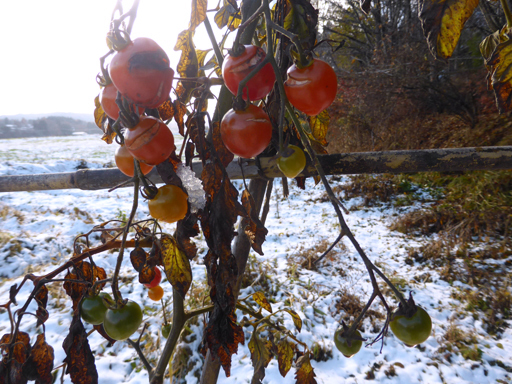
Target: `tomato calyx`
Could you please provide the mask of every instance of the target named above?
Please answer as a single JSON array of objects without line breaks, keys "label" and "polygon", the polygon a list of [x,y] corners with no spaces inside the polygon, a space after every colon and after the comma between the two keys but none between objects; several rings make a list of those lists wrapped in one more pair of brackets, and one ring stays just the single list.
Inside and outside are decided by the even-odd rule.
[{"label": "tomato calyx", "polygon": [[418,308],[412,296],[412,293],[409,293],[409,298],[406,302],[408,306],[404,306],[402,302],[400,302],[397,310],[396,310],[391,314],[390,321],[392,321],[399,316],[404,316],[404,317],[409,319],[410,318],[417,312]]},{"label": "tomato calyx", "polygon": [[158,188],[154,186],[148,186],[150,185],[143,187],[140,192],[141,192],[142,197],[148,200],[151,200],[155,198],[158,192]]},{"label": "tomato calyx", "polygon": [[108,32],[106,38],[107,45],[110,49],[115,51],[119,51],[125,48],[132,42],[128,33],[122,30],[116,28]]},{"label": "tomato calyx", "polygon": [[351,330],[342,320],[341,326],[336,331],[334,335],[334,341],[337,348],[345,357],[349,358],[356,354],[360,349],[364,341],[367,341],[361,335],[361,333],[356,329]]},{"label": "tomato calyx", "polygon": [[228,50],[228,54],[233,57],[237,57],[241,55],[245,52],[246,49],[244,45],[239,43],[237,44],[233,44],[233,45],[232,49]]}]

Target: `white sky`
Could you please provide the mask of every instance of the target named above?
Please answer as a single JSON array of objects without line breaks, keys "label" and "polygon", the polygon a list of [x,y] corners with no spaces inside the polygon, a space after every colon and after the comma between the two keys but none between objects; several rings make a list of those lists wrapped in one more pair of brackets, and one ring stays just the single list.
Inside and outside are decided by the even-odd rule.
[{"label": "white sky", "polygon": [[[99,71],[99,58],[108,51],[105,41],[115,0],[6,0],[1,2],[0,15],[0,115],[65,112],[84,113],[92,113],[94,109],[94,99],[100,90],[94,78]],[[141,0],[137,17],[132,32],[132,38],[143,36],[150,37],[159,43],[171,59],[171,67],[176,68],[180,53],[173,50],[178,33],[187,28],[190,15],[190,0]],[[208,48],[204,26],[200,25],[197,30],[195,40],[197,48]],[[131,6],[132,0],[124,0],[123,5],[126,11]]]}]

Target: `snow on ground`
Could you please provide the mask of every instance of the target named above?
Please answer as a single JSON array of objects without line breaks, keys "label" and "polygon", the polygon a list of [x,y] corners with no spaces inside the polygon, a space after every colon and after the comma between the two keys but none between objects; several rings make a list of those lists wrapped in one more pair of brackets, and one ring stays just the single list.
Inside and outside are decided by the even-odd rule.
[{"label": "snow on ground", "polygon": [[[361,197],[343,202],[350,211],[346,220],[372,261],[407,292],[412,291],[417,303],[427,309],[433,321],[433,335],[419,347],[407,348],[390,333],[383,344],[379,343],[364,348],[350,360],[343,357],[334,346],[333,335],[344,313],[337,310],[340,305],[339,299],[352,295],[360,296],[363,304],[371,293],[371,286],[363,265],[353,247],[346,241],[324,260],[316,272],[296,265],[299,255],[322,242],[332,242],[338,235],[337,220],[329,203],[325,202],[323,187],[308,180],[306,191],[301,191],[290,182],[290,197],[283,199],[281,184],[276,181],[266,225],[269,233],[263,246],[264,256],[251,254],[248,269],[257,280],[241,291],[241,296],[249,295],[262,286],[268,287],[267,298],[272,299],[274,312],[289,303],[303,320],[303,329],[296,337],[310,346],[316,342],[330,358],[312,362],[319,384],[360,383],[370,380],[379,383],[512,383],[512,374],[505,369],[512,365],[512,331],[507,327],[499,339],[485,333],[482,322],[463,310],[463,304],[453,297],[453,292],[466,283],[456,281],[451,284],[440,279],[438,272],[418,264],[406,265],[407,247],[415,247],[432,239],[405,236],[387,228],[393,218],[414,207],[403,208],[399,211],[388,206],[360,208]],[[0,193],[0,257],[1,263],[0,304],[8,301],[10,287],[21,282],[25,273],[43,274],[53,270],[70,256],[74,237],[91,229],[94,224],[128,215],[131,205],[132,188],[123,188],[113,192],[69,190],[38,192]],[[0,140],[0,175],[74,171],[83,162],[92,169],[111,165],[115,148],[100,141],[98,137],[90,135],[70,138],[45,138]],[[101,383],[147,383],[148,377],[133,349],[124,342],[118,342],[111,348],[96,332],[88,338],[95,354]],[[71,305],[59,282],[50,287],[49,311],[51,316],[45,325],[47,341],[55,348],[55,364],[61,377],[64,354],[61,345],[71,321]],[[144,307],[144,320],[150,324],[145,344],[149,360],[156,359],[163,344],[159,339],[162,320],[161,304],[148,300],[146,289],[140,284],[121,284],[122,295],[138,302]],[[446,343],[442,337],[450,326],[474,336],[474,348],[481,351],[481,359],[467,360],[458,353],[447,354],[439,349]],[[244,328],[247,340],[233,359],[231,375],[228,379],[222,371],[218,383],[249,383],[253,374],[248,343],[252,328]],[[203,361],[198,351],[203,324],[201,319],[190,326],[191,334],[186,339],[190,348],[190,371],[186,377],[186,383],[198,382],[195,376]],[[294,383],[294,369],[282,379],[276,361],[272,360],[267,369],[264,383]],[[199,238],[200,255],[193,264],[194,285],[199,292],[206,278],[202,258],[205,253],[203,241]],[[362,333],[369,341],[376,337],[384,320],[374,316],[363,321]],[[95,257],[96,263],[110,272],[114,269],[117,254],[107,252]],[[35,335],[35,320],[28,315],[23,322],[21,329]],[[11,325],[6,312],[0,314],[0,334],[8,332]],[[128,282],[135,277],[129,261],[125,260],[122,271]],[[18,295],[18,305],[22,305],[32,288],[28,283]],[[148,217],[147,205],[142,200],[136,218],[143,219]],[[291,317],[285,313],[282,317],[285,327],[295,330]],[[370,309],[383,313],[383,307],[375,302]],[[174,225],[164,225],[165,231],[172,233]],[[388,292],[387,296],[389,304],[397,304]],[[170,286],[166,281],[163,285],[170,297]],[[169,313],[172,307],[168,298],[166,308]],[[349,179],[341,178],[337,183],[345,183]],[[70,383],[69,376],[63,382]]]}]

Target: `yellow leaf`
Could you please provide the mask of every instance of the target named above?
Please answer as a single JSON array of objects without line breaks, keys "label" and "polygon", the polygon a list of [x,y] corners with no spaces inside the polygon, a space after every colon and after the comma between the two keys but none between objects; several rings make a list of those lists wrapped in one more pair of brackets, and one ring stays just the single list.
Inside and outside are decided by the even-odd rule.
[{"label": "yellow leaf", "polygon": [[260,291],[253,293],[253,299],[263,308],[269,312],[272,313],[272,308],[270,304],[263,293]]},{"label": "yellow leaf", "polygon": [[497,104],[500,114],[512,110],[512,40],[508,40],[499,44],[498,44],[491,56],[485,63],[489,71],[488,79],[489,85],[494,91]]},{"label": "yellow leaf", "polygon": [[325,110],[319,114],[315,116],[311,116],[308,118],[311,131],[314,138],[323,146],[327,145],[326,137],[327,135],[330,119],[329,113]]},{"label": "yellow leaf", "polygon": [[278,359],[279,371],[284,378],[292,366],[294,355],[294,344],[289,342],[285,339],[282,339],[277,346],[277,355]]},{"label": "yellow leaf", "polygon": [[447,59],[452,55],[460,37],[464,25],[469,18],[473,13],[480,0],[420,0],[420,11],[419,16],[426,39],[432,54],[437,58]]},{"label": "yellow leaf", "polygon": [[[185,78],[188,77],[197,77],[199,67],[196,52],[193,41],[193,31],[185,30],[180,33],[174,49],[182,51],[179,62],[177,66],[177,70],[181,77]],[[182,85],[185,91],[178,94],[181,101],[186,104],[190,99],[191,92],[196,86],[196,84],[192,82],[181,82]]]},{"label": "yellow leaf", "polygon": [[174,237],[164,234],[160,240],[161,244],[162,258],[163,259],[165,272],[168,279],[171,284],[180,294],[184,298],[190,287],[192,280],[192,272],[190,263],[184,252],[179,249],[176,239]]},{"label": "yellow leaf", "polygon": [[191,14],[189,26],[189,30],[194,31],[198,25],[202,23],[206,17],[207,4],[207,0],[192,0],[191,9]]},{"label": "yellow leaf", "polygon": [[95,108],[94,113],[94,117],[96,125],[101,129],[103,129],[103,123],[107,116],[102,107],[99,100],[99,94],[94,100]]},{"label": "yellow leaf", "polygon": [[288,312],[292,317],[292,319],[297,330],[300,332],[302,327],[302,321],[298,314],[293,310],[291,309],[284,309],[284,311]]}]

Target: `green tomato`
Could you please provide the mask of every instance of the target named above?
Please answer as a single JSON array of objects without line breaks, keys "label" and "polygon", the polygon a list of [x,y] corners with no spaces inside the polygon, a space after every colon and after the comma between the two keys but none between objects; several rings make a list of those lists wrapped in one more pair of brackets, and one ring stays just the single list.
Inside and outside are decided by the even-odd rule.
[{"label": "green tomato", "polygon": [[403,315],[395,316],[389,325],[394,335],[406,345],[410,347],[413,347],[418,344],[422,343],[427,340],[431,333],[432,327],[431,319],[427,312],[422,307],[417,307],[417,311],[409,318]]},{"label": "green tomato", "polygon": [[[335,332],[334,338],[335,344],[338,349],[345,357],[349,358],[356,354],[361,348],[362,344],[362,340],[355,340],[351,339],[349,344],[349,340],[342,336],[343,330],[344,329],[340,328]],[[356,336],[354,337],[362,338],[361,334],[357,329],[352,336]]]},{"label": "green tomato", "polygon": [[104,320],[105,314],[108,308],[104,300],[105,299],[111,302],[112,300],[111,296],[107,293],[100,292],[97,296],[89,297],[84,298],[81,303],[81,316],[84,321],[93,325],[97,325],[102,324]]},{"label": "green tomato", "polygon": [[166,339],[167,339],[170,333],[172,326],[169,322],[168,324],[166,324],[162,325],[161,330],[162,336]]},{"label": "green tomato", "polygon": [[288,148],[292,149],[293,153],[287,157],[279,157],[277,161],[278,167],[285,176],[289,178],[294,178],[301,173],[304,169],[306,165],[306,158],[304,152],[301,148],[294,145],[288,145]]},{"label": "green tomato", "polygon": [[112,309],[108,309],[105,315],[103,325],[106,333],[114,340],[124,340],[131,336],[139,327],[142,321],[143,313],[138,303],[129,300],[123,307]]}]

